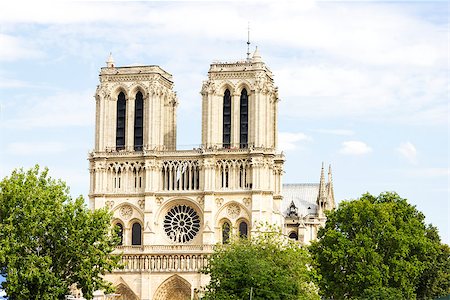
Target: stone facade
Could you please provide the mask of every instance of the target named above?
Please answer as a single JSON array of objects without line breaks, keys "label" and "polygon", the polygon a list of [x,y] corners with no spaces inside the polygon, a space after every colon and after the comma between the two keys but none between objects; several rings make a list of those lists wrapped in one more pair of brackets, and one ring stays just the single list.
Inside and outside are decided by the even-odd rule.
[{"label": "stone facade", "polygon": [[[95,148],[90,154],[90,203],[92,209],[108,207],[114,215],[113,225],[118,226],[122,234],[122,244],[116,251],[123,253],[124,268],[106,276],[117,288],[123,299],[175,300],[196,298],[196,289],[207,284],[208,277],[199,273],[214,245],[223,242],[235,235],[250,236],[256,233],[256,223],[267,222],[284,228],[285,233],[305,244],[316,237],[318,227],[325,221],[323,210],[335,207],[331,181],[325,183],[322,170],[321,182],[311,194],[316,198],[300,199],[296,192],[283,200],[282,181],[284,154],[277,152],[277,118],[278,92],[271,72],[256,51],[251,59],[236,62],[211,64],[207,79],[202,86],[202,147],[190,150],[176,150],[176,109],[178,101],[173,88],[172,76],[157,66],[116,67],[111,57],[100,73],[100,83],[96,92],[96,125]],[[299,212],[306,203],[312,211],[309,215]]]}]

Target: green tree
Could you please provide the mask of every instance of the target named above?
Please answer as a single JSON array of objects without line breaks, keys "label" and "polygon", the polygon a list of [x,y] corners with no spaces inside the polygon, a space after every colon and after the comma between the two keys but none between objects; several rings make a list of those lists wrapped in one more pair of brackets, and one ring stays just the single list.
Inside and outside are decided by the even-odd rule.
[{"label": "green tree", "polygon": [[55,180],[48,176],[48,168],[40,172],[39,167],[36,166],[28,171],[18,170],[13,171],[10,177],[4,178],[0,183],[0,274],[6,278],[2,285],[9,299],[64,299],[64,295],[68,293],[69,286],[75,284],[82,289],[85,298],[92,299],[92,292],[97,289],[109,289],[110,285],[102,279],[102,275],[118,266],[119,257],[111,255],[117,242],[117,237],[111,233],[110,214],[105,210],[90,211],[85,205],[82,196],[72,201],[65,183],[59,180]]},{"label": "green tree", "polygon": [[360,199],[342,202],[336,210],[328,213],[325,227],[320,229],[318,235],[318,241],[314,242],[309,248],[313,258],[313,265],[319,274],[318,283],[322,294],[333,299],[432,299],[437,296],[450,292],[448,260],[448,247],[441,244],[436,229],[431,226],[425,226],[424,215],[402,198],[395,193],[388,192],[375,196],[364,194]]},{"label": "green tree", "polygon": [[210,283],[206,286],[204,299],[227,300],[248,299],[251,292],[253,300],[264,300],[268,299],[275,300],[302,299],[306,300],[319,299],[316,286],[312,282],[311,273],[308,267],[310,260],[308,252],[297,243],[292,241],[281,235],[279,231],[269,227],[267,231],[262,231],[250,239],[238,238],[225,245],[218,245],[209,260],[208,265],[202,272],[211,276]]}]

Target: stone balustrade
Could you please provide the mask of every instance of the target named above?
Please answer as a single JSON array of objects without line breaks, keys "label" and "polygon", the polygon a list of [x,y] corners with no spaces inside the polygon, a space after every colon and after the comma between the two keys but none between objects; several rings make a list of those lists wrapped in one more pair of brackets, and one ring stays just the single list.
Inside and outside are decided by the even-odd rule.
[{"label": "stone balustrade", "polygon": [[156,254],[162,252],[166,253],[171,252],[179,254],[186,252],[206,252],[210,253],[213,251],[214,245],[147,245],[143,246],[119,246],[116,248],[118,252],[123,253],[135,253]]},{"label": "stone balustrade", "polygon": [[122,269],[115,270],[115,272],[139,272],[143,271],[152,272],[200,272],[207,264],[209,254],[178,254],[170,255],[172,254],[156,255],[144,255],[134,254],[132,255],[123,255],[121,258]]}]

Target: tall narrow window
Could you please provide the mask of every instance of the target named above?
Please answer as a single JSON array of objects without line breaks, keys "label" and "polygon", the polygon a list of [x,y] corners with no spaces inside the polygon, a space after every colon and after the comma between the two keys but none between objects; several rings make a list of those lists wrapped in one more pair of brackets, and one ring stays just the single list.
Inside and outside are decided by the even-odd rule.
[{"label": "tall narrow window", "polygon": [[239,224],[239,236],[242,238],[247,238],[248,236],[248,226],[246,222],[244,221]]},{"label": "tall narrow window", "polygon": [[119,240],[119,244],[117,245],[123,245],[123,225],[119,223],[118,223],[115,225],[117,229],[116,228],[117,232],[116,230]]},{"label": "tall narrow window", "polygon": [[136,222],[132,226],[132,245],[141,245],[142,243],[142,228],[140,224]]},{"label": "tall narrow window", "polygon": [[227,244],[229,242],[231,230],[231,226],[228,222],[224,222],[222,226],[222,242],[223,244]]},{"label": "tall narrow window", "polygon": [[223,103],[223,147],[226,148],[230,148],[231,134],[231,95],[229,90],[227,89],[224,94]]},{"label": "tall narrow window", "polygon": [[240,100],[240,148],[247,148],[248,144],[248,97],[247,90],[244,88],[241,93]]},{"label": "tall narrow window", "polygon": [[118,96],[117,105],[116,129],[116,150],[120,150],[125,148],[125,130],[126,110],[126,106],[125,95],[122,91]]},{"label": "tall narrow window", "polygon": [[141,92],[139,91],[136,95],[135,103],[134,134],[134,150],[137,151],[141,151],[143,147],[143,96]]}]

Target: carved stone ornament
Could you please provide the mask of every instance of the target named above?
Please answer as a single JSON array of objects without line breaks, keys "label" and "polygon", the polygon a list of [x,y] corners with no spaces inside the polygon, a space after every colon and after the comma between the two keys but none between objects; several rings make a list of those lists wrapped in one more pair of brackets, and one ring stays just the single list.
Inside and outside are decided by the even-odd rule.
[{"label": "carved stone ornament", "polygon": [[201,207],[202,206],[204,205],[204,196],[198,196],[197,199],[197,201]]},{"label": "carved stone ornament", "polygon": [[240,207],[236,204],[229,204],[227,208],[227,213],[230,218],[235,218],[239,217],[241,211]]},{"label": "carved stone ornament", "polygon": [[216,203],[217,207],[218,207],[222,206],[223,202],[223,198],[216,198]]},{"label": "carved stone ornament", "polygon": [[162,203],[164,199],[162,198],[164,197],[156,197],[156,199],[155,200],[157,205],[160,206]]},{"label": "carved stone ornament", "polygon": [[106,206],[110,209],[112,209],[112,208],[114,205],[114,201],[110,200],[105,202]]},{"label": "carved stone ornament", "polygon": [[243,202],[247,207],[250,206],[251,202],[251,198],[245,198],[244,197]]},{"label": "carved stone ornament", "polygon": [[144,209],[145,205],[145,200],[141,199],[142,200],[138,200],[138,204],[141,209]]},{"label": "carved stone ornament", "polygon": [[120,210],[120,215],[125,219],[130,219],[133,213],[133,211],[132,207],[128,205],[124,205]]}]

